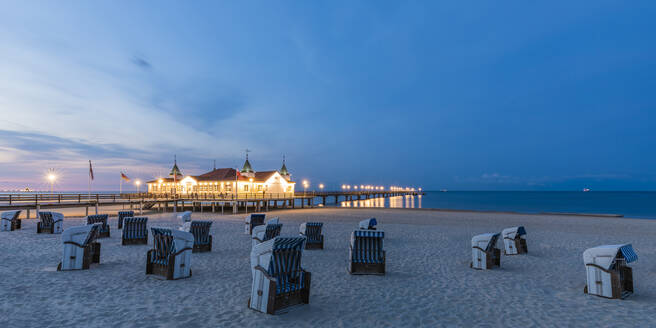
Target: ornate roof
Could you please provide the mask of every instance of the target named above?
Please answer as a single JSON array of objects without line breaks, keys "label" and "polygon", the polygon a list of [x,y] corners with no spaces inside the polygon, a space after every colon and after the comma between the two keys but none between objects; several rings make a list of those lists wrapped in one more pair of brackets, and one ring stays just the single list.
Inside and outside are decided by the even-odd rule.
[{"label": "ornate roof", "polygon": [[279,171],[280,174],[284,176],[287,175],[289,175],[289,173],[286,167],[285,162],[285,156],[283,156],[283,163],[281,169]]},{"label": "ornate roof", "polygon": [[182,176],[182,174],[177,165],[177,159],[175,155],[174,156],[174,165],[169,175],[172,176]]},{"label": "ornate roof", "polygon": [[246,160],[244,164],[242,170],[241,168],[241,173],[250,173],[254,172],[248,159],[248,153],[246,156]]}]

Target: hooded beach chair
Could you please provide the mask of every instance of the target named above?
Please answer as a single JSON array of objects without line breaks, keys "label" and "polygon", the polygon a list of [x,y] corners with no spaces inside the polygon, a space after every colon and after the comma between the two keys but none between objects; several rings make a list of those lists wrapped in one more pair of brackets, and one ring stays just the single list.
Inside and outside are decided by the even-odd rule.
[{"label": "hooded beach chair", "polygon": [[122,241],[122,245],[143,244],[148,244],[148,234],[147,225],[148,217],[123,217]]},{"label": "hooded beach chair", "polygon": [[469,267],[480,270],[491,269],[495,266],[500,266],[500,249],[496,248],[497,241],[500,235],[499,233],[487,233],[479,235],[473,237],[471,242],[472,248],[472,262]]},{"label": "hooded beach chair", "polygon": [[349,265],[348,270],[350,274],[370,274],[385,275],[386,254],[383,247],[384,231],[356,230],[351,233],[349,252]]},{"label": "hooded beach chair", "polygon": [[108,224],[108,214],[100,214],[96,215],[91,215],[87,216],[87,225],[89,225],[99,223],[101,224],[101,227],[97,238],[105,238],[105,237],[109,238],[110,236],[110,228]]},{"label": "hooded beach chair", "polygon": [[245,218],[245,234],[253,235],[252,234],[253,228],[257,226],[262,225],[264,224],[265,216],[265,214],[251,214]]},{"label": "hooded beach chair", "polygon": [[210,233],[210,229],[213,221],[191,221],[189,228],[189,232],[191,232],[194,238],[193,248],[192,252],[210,252],[212,248],[212,237]]},{"label": "hooded beach chair", "polygon": [[322,234],[322,230],[323,222],[307,222],[301,224],[299,230],[299,234],[307,238],[306,245],[306,249],[323,249],[324,241],[324,237]]},{"label": "hooded beach chair", "polygon": [[607,245],[591,248],[584,251],[583,258],[586,269],[587,281],[584,292],[589,294],[607,298],[619,298],[623,299],[631,295],[634,291],[633,286],[632,268],[626,265],[638,259],[637,255],[633,249],[631,244],[623,244],[621,245]]},{"label": "hooded beach chair", "polygon": [[177,215],[177,219],[183,224],[187,222],[191,222],[191,218],[192,212],[190,211],[186,211],[182,213]]},{"label": "hooded beach chair", "polygon": [[504,246],[504,251],[505,255],[514,255],[523,254],[527,253],[526,232],[525,228],[522,226],[517,227],[513,227],[502,230],[502,235]]},{"label": "hooded beach chair", "polygon": [[153,239],[153,249],[148,251],[147,256],[146,274],[154,274],[162,276],[169,280],[191,277],[191,271],[190,264],[194,240],[194,236],[189,232],[164,228],[151,228]]},{"label": "hooded beach chair", "polygon": [[56,212],[50,212],[47,211],[43,212],[39,212],[40,222],[37,223],[37,233],[46,233],[57,234],[62,233],[63,229],[63,221],[64,217],[63,214]]},{"label": "hooded beach chair", "polygon": [[359,228],[365,230],[376,230],[377,221],[375,218],[371,218],[369,219],[363,220],[359,222]]},{"label": "hooded beach chair", "polygon": [[21,221],[19,217],[21,210],[17,210],[13,211],[9,211],[3,212],[0,216],[0,231],[11,231],[21,229]]},{"label": "hooded beach chair", "polygon": [[269,314],[274,314],[279,310],[298,304],[308,304],[311,280],[311,274],[303,269],[301,261],[305,238],[301,237],[277,237],[271,240],[255,245],[251,251],[252,289],[248,304],[250,309]]},{"label": "hooded beach chair", "polygon": [[[256,226],[253,230],[252,237],[252,246],[267,241],[276,237],[280,235],[281,229],[283,225],[279,223],[268,223],[265,225]],[[278,222],[276,219],[274,222]]]},{"label": "hooded beach chair", "polygon": [[117,215],[118,217],[118,223],[117,227],[118,229],[122,229],[123,226],[123,222],[124,218],[129,217],[134,217],[134,211],[119,211]]},{"label": "hooded beach chair", "polygon": [[62,259],[57,268],[58,271],[76,270],[84,270],[89,269],[91,263],[100,263],[100,256],[101,244],[95,241],[98,233],[101,227],[101,223],[88,225],[71,227],[65,230],[62,235],[63,247],[63,254]]}]

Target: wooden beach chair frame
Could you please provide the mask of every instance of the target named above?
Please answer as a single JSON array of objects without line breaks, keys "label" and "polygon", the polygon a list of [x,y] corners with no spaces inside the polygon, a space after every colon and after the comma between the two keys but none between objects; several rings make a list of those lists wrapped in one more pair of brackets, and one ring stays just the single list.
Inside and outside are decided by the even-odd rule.
[{"label": "wooden beach chair frame", "polygon": [[117,229],[122,229],[123,225],[123,222],[124,218],[129,217],[134,217],[135,212],[130,210],[128,211],[118,211],[117,216]]},{"label": "wooden beach chair frame", "polygon": [[[83,250],[83,256],[82,265],[80,269],[65,269],[68,270],[85,270],[89,269],[91,264],[100,264],[101,244],[96,241],[100,228],[100,224],[93,224],[89,232],[85,241],[81,244],[77,243],[73,241],[65,241],[63,245],[71,245],[78,248]],[[59,262],[57,269],[57,271],[62,271],[63,262]],[[74,260],[76,256],[70,256],[69,259]]]},{"label": "wooden beach chair frame", "polygon": [[191,221],[190,227],[190,231],[194,237],[194,243],[192,253],[205,252],[211,252],[212,248],[212,236],[210,232],[212,221]]},{"label": "wooden beach chair frame", "polygon": [[[248,301],[248,307],[256,311],[262,312],[273,315],[282,310],[301,304],[309,304],[309,300],[311,284],[311,273],[303,269],[301,263],[305,240],[303,237],[277,237],[264,243],[259,244],[251,251],[251,268],[253,272],[253,284],[250,297]],[[254,259],[261,250],[266,250],[259,255],[270,254],[269,270],[260,265],[254,265]]]},{"label": "wooden beach chair frame", "polygon": [[[593,263],[586,263],[586,275],[587,281],[583,293],[609,299],[625,299],[634,293],[632,268],[627,265],[627,260],[632,261],[636,260],[637,256],[633,250],[631,245],[627,244],[618,249],[617,254],[609,268]],[[609,283],[610,291],[610,296],[604,295],[608,289],[604,288],[604,282]],[[595,293],[590,293],[589,288],[590,285],[594,285]]]},{"label": "wooden beach chair frame", "polygon": [[63,216],[61,213],[44,211],[39,213],[40,222],[37,222],[37,233],[51,233],[49,234],[62,233],[63,231]]},{"label": "wooden beach chair frame", "polygon": [[[526,236],[525,238],[526,233],[525,228],[522,226],[516,227],[517,231],[515,234],[514,238],[509,238],[507,235],[505,229],[502,233],[504,245],[504,255],[509,256],[525,254],[528,252],[527,245]],[[514,249],[517,253],[509,253],[507,248]]]},{"label": "wooden beach chair frame", "polygon": [[322,233],[323,222],[306,222],[301,225],[299,229],[299,234],[307,238],[305,249],[307,250],[320,249],[324,249],[324,236]]},{"label": "wooden beach chair frame", "polygon": [[245,233],[251,235],[252,235],[253,229],[255,227],[260,225],[264,225],[264,223],[266,216],[265,214],[257,213],[251,213],[245,220]]},{"label": "wooden beach chair frame", "polygon": [[122,238],[121,245],[131,245],[148,244],[148,231],[147,227],[148,217],[124,217],[123,220]]},{"label": "wooden beach chair frame", "polygon": [[[21,215],[21,210],[16,210],[16,211],[12,211],[4,212],[3,211],[1,220],[3,221],[2,224],[2,230],[5,231],[12,231],[21,229],[21,219],[19,219],[20,213]],[[12,217],[7,217],[10,216]]]},{"label": "wooden beach chair frame", "polygon": [[[151,228],[153,239],[153,248],[147,252],[146,274],[152,274],[162,276],[169,280],[188,278],[192,276],[192,272],[190,267],[188,276],[183,273],[177,277],[175,272],[176,266],[180,266],[180,270],[186,270],[186,267],[190,266],[190,254],[188,260],[181,263],[175,263],[179,255],[185,256],[184,252],[193,252],[193,236],[190,232],[177,231],[161,228]],[[174,234],[188,234],[186,245],[178,250],[176,247]],[[165,264],[155,262],[157,259],[166,258]],[[160,257],[158,254],[158,248],[163,253]]]},{"label": "wooden beach chair frame", "polygon": [[99,232],[97,238],[110,238],[110,227],[108,223],[108,214],[97,214],[95,215],[88,215],[86,218],[87,225],[92,224],[100,223],[101,227]]},{"label": "wooden beach chair frame", "polygon": [[[485,268],[479,268],[474,266],[472,260],[469,267],[477,270],[481,270],[492,269],[496,266],[496,267],[500,267],[501,250],[498,248],[496,246],[500,234],[497,233],[493,235],[489,241],[486,250],[479,246],[472,246],[472,248],[480,251],[485,254]],[[481,257],[477,257],[477,261],[481,261]]]},{"label": "wooden beach chair frame", "polygon": [[349,246],[349,263],[348,272],[353,275],[385,275],[386,269],[386,253],[383,246],[384,236],[384,231],[357,230],[352,233],[351,242]]}]

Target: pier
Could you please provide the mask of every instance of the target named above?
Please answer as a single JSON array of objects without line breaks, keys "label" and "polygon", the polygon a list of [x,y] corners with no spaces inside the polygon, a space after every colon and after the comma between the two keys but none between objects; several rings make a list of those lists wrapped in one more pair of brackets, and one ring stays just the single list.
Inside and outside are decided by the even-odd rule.
[{"label": "pier", "polygon": [[313,191],[289,193],[240,193],[236,195],[221,193],[160,194],[144,193],[98,193],[94,194],[80,193],[16,193],[0,194],[0,211],[13,210],[25,210],[27,218],[31,218],[31,211],[35,211],[34,218],[38,218],[38,212],[42,210],[52,210],[66,208],[84,208],[87,216],[90,209],[95,213],[99,213],[103,207],[114,206],[120,206],[138,211],[140,215],[145,211],[166,212],[191,210],[192,211],[231,214],[269,211],[273,209],[286,209],[314,207],[316,198],[320,199],[320,203],[325,206],[329,198],[334,198],[336,204],[342,199],[346,201],[363,200],[374,198],[414,195],[421,195],[421,192],[411,191]]}]

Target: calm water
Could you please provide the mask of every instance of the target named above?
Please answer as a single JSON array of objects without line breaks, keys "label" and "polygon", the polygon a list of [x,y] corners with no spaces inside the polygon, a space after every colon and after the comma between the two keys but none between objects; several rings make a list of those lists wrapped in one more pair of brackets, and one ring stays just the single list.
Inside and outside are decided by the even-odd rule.
[{"label": "calm water", "polygon": [[412,208],[430,208],[491,211],[508,211],[528,213],[542,213],[547,212],[570,213],[619,214],[627,217],[656,219],[656,192],[560,192],[516,191],[450,191],[448,192],[426,192],[426,195],[419,197],[395,197],[387,199],[374,199],[350,202],[341,202],[336,206],[351,207],[389,207]]}]

